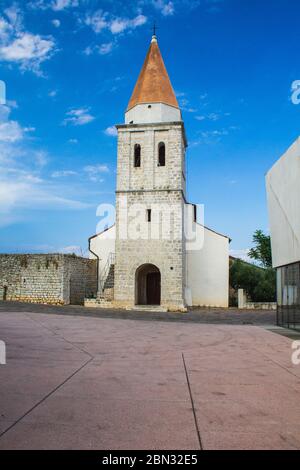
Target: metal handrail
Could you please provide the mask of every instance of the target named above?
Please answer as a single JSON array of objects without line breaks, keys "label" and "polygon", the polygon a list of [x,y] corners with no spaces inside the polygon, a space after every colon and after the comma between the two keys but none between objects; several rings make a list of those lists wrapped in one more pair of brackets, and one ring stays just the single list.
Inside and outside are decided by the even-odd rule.
[{"label": "metal handrail", "polygon": [[106,263],[100,274],[99,284],[100,286],[100,290],[103,294],[105,282],[108,276],[111,265],[115,264],[115,253],[111,252],[112,253],[109,253]]}]

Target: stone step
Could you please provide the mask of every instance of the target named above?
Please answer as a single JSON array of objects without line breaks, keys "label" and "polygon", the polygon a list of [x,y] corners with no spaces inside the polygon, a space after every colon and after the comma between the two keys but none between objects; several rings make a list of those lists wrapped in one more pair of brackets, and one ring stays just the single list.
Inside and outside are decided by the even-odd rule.
[{"label": "stone step", "polygon": [[96,308],[114,308],[114,306],[112,302],[104,300],[105,299],[85,299],[84,301],[84,305],[85,307]]},{"label": "stone step", "polygon": [[127,307],[126,310],[142,311],[155,312],[165,312],[169,311],[165,308],[159,305],[136,305],[132,307]]}]

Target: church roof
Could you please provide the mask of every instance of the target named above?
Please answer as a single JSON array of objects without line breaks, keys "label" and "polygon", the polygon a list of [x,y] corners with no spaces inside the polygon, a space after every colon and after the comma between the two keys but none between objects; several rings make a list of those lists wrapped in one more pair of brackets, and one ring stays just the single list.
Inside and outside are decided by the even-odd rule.
[{"label": "church roof", "polygon": [[173,89],[162,57],[158,46],[156,36],[153,36],[147,55],[130,100],[128,106],[127,111],[129,110],[138,104],[149,103],[163,103],[174,107],[179,108],[177,100]]}]

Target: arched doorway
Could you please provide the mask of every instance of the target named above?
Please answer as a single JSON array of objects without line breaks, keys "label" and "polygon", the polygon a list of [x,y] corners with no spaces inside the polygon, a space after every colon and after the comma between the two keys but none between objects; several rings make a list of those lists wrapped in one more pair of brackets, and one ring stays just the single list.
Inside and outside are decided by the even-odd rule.
[{"label": "arched doorway", "polygon": [[149,264],[144,264],[137,269],[135,283],[136,281],[136,305],[160,305],[161,297],[161,275],[159,269],[155,265]]}]

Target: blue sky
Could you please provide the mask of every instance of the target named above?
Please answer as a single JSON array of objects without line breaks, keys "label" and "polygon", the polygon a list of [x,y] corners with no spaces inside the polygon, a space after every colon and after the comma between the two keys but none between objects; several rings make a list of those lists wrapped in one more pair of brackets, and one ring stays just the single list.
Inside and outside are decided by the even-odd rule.
[{"label": "blue sky", "polygon": [[300,133],[300,107],[291,102],[291,84],[300,77],[299,56],[299,30],[300,4],[298,0],[146,0],[136,1],[56,0],[0,1],[0,79],[7,84],[7,106],[0,105],[0,252],[21,252],[74,251],[86,254],[87,238],[95,233],[97,221],[96,208],[100,203],[114,203],[116,156],[116,139],[113,124],[124,122],[124,112],[150,43],[153,20],[157,21],[159,43],[172,83],[183,111],[189,146],[187,154],[188,197],[192,202],[205,204],[205,224],[212,228],[231,237],[233,253],[242,255],[251,245],[252,234],[258,227],[268,232],[268,224],[264,180],[265,173]]}]

